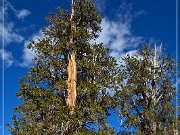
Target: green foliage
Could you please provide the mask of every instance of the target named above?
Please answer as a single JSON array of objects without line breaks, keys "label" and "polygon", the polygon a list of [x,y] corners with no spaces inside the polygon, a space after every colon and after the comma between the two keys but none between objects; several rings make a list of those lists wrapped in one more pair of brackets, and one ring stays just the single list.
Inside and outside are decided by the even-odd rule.
[{"label": "green foliage", "polygon": [[[36,53],[34,60],[36,64],[30,68],[29,72],[20,80],[20,90],[16,95],[24,102],[15,109],[17,116],[13,116],[14,125],[10,125],[10,130],[13,135],[57,135],[61,134],[65,135],[86,134],[92,135],[97,133],[100,135],[113,133],[113,129],[110,128],[106,120],[108,115],[108,110],[111,106],[112,97],[105,90],[113,88],[114,78],[116,74],[117,66],[115,58],[108,55],[108,49],[104,48],[101,44],[91,44],[90,40],[97,38],[98,34],[101,30],[100,25],[101,17],[91,1],[87,0],[77,0],[75,3],[75,15],[73,21],[75,25],[75,30],[71,30],[70,13],[59,8],[57,9],[57,13],[52,13],[46,18],[50,22],[50,26],[43,29],[44,38],[38,40],[38,42],[32,42],[28,47]],[[68,55],[72,50],[76,52],[77,72],[77,98],[75,110],[73,114],[69,114],[69,109],[66,104],[67,84],[67,71]],[[70,43],[71,36],[73,36],[73,44]],[[91,128],[95,126],[95,129]]]},{"label": "green foliage", "polygon": [[[166,56],[163,52],[159,52],[156,59],[157,63],[156,67],[153,66],[154,52],[147,44],[141,49],[137,53],[132,55],[133,56],[128,55],[123,58],[125,64],[121,66],[120,74],[124,77],[124,81],[122,81],[120,92],[116,92],[116,96],[121,104],[120,107],[120,117],[124,117],[125,121],[123,123],[122,127],[127,127],[131,128],[138,129],[137,134],[147,134],[149,133],[154,134],[158,134],[162,133],[163,134],[168,131],[169,132],[174,133],[175,126],[175,109],[172,103],[172,99],[174,98],[175,94],[175,88],[173,84],[173,78],[175,74],[175,63],[170,57]],[[153,98],[153,88],[154,84],[155,82],[155,98]]]},{"label": "green foliage", "polygon": [[[157,67],[153,67],[152,59],[154,58],[154,53],[148,45],[144,46],[144,48],[139,50],[138,53],[131,56],[127,56],[123,58],[124,64],[118,65],[114,57],[109,56],[109,49],[100,44],[90,42],[99,36],[101,19],[101,17],[91,0],[76,0],[74,5],[75,13],[72,21],[70,22],[71,12],[58,8],[56,13],[50,13],[47,19],[50,25],[42,29],[44,37],[35,42],[30,43],[28,48],[34,51],[36,55],[34,59],[35,65],[30,67],[29,71],[20,80],[20,90],[16,95],[24,102],[15,108],[15,114],[12,118],[13,124],[9,125],[9,129],[13,135],[102,135],[111,135],[116,134],[114,130],[109,124],[106,118],[110,115],[109,110],[115,109],[120,110],[119,115],[120,119],[123,118],[122,129],[118,134],[124,135],[131,134],[136,134],[140,135],[145,134],[172,134],[176,128],[174,114],[175,112],[172,100],[175,94],[175,89],[172,81],[175,69],[175,64],[173,60],[162,53],[157,58]],[[68,72],[67,69],[69,55],[72,51],[76,53],[77,73],[77,98],[74,112],[70,115],[70,110],[66,104]],[[153,98],[152,86],[156,86],[155,98]],[[112,96],[107,92],[112,90]],[[73,38],[73,43],[69,41]],[[73,24],[74,29],[71,28]]]}]

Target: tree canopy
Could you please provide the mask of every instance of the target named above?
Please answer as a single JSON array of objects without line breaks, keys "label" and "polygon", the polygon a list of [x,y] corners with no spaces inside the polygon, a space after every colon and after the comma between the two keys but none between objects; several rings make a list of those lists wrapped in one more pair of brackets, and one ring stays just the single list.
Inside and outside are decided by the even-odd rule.
[{"label": "tree canopy", "polygon": [[[101,17],[92,2],[84,0],[77,0],[72,6],[75,11],[73,20],[70,20],[71,16],[71,12],[58,8],[56,13],[51,13],[46,19],[51,23],[50,26],[43,29],[44,37],[37,42],[33,42],[27,47],[36,53],[34,60],[36,64],[30,68],[29,72],[20,80],[20,91],[16,95],[24,102],[15,109],[19,116],[17,120],[13,115],[14,126],[10,128],[13,134],[24,134],[28,135],[37,134],[67,134],[88,133],[92,134],[96,132],[109,134],[112,130],[106,122],[106,118],[109,114],[107,109],[111,107],[111,96],[105,91],[108,89],[112,89],[117,70],[117,64],[115,58],[108,55],[108,49],[104,48],[102,44],[90,43],[90,39],[96,39],[101,29],[100,27]],[[76,85],[77,93],[76,105],[72,114],[70,113],[71,109],[66,104],[68,84],[68,64],[70,53],[75,52],[75,59],[76,63],[77,75]],[[73,36],[73,42],[70,41]]]},{"label": "tree canopy", "polygon": [[173,83],[173,79],[176,72],[175,67],[177,66],[170,56],[166,56],[164,52],[160,50],[152,50],[149,45],[145,45],[144,48],[140,49],[137,53],[132,55],[133,56],[128,55],[122,59],[125,64],[121,66],[121,73],[125,81],[122,82],[120,90],[116,93],[120,103],[120,116],[124,117],[124,121],[122,125],[127,128],[132,128],[139,134],[174,134],[176,128],[175,125],[176,124],[175,119],[175,106],[172,101],[175,95],[175,87]]},{"label": "tree canopy", "polygon": [[[16,95],[24,102],[15,108],[15,115],[12,116],[13,125],[9,125],[9,129],[13,135],[82,135],[86,134],[91,135],[97,134],[102,135],[125,134],[139,134],[143,135],[150,134],[174,134],[178,131],[175,122],[175,108],[172,101],[175,95],[175,88],[173,82],[176,64],[171,57],[167,56],[164,52],[159,52],[146,45],[135,54],[123,57],[122,64],[118,64],[117,60],[113,57],[109,55],[109,49],[104,47],[102,43],[91,42],[98,38],[101,28],[100,26],[102,17],[91,0],[72,0],[71,11],[67,11],[61,8],[57,8],[57,12],[48,14],[47,20],[51,25],[42,29],[44,36],[36,42],[31,42],[27,47],[35,52],[34,65],[30,67],[29,71],[20,80],[20,90]],[[111,115],[110,110],[116,110],[118,117],[123,121],[117,128],[121,127],[122,130],[118,133],[109,123],[107,119]]]}]

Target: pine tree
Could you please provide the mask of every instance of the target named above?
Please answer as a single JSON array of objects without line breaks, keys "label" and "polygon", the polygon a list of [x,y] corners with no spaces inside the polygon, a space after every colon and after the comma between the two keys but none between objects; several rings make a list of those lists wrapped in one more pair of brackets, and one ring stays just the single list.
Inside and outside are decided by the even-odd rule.
[{"label": "pine tree", "polygon": [[106,119],[109,116],[108,109],[112,107],[113,99],[107,91],[108,90],[114,89],[114,85],[117,72],[117,66],[115,58],[108,55],[108,49],[104,48],[102,44],[91,43],[92,40],[97,38],[101,30],[100,25],[101,21],[101,17],[99,14],[92,1],[88,0],[72,0],[72,11],[66,11],[60,8],[57,9],[57,13],[50,13],[47,19],[50,23],[50,25],[42,30],[44,35],[44,37],[36,42],[30,43],[28,47],[36,54],[34,59],[35,65],[30,67],[30,69],[24,77],[20,79],[20,90],[16,95],[24,102],[15,108],[16,115],[12,116],[13,125],[9,125],[11,133],[15,135],[64,135],[79,134],[114,134],[114,131],[110,127]]},{"label": "pine tree", "polygon": [[147,45],[145,45],[144,48],[139,50],[138,53],[133,54],[132,56],[128,55],[123,58],[124,64],[121,65],[121,69],[120,73],[123,77],[123,79],[120,90],[116,92],[117,101],[121,102],[120,109],[120,115],[123,119],[123,124],[120,126],[124,127],[124,133],[132,131],[137,134],[144,135],[150,134],[155,135],[162,135],[166,134],[170,135],[176,134],[177,130],[177,127],[175,127],[175,107],[172,101],[175,95],[175,88],[173,82],[173,78],[175,74],[175,68],[176,66],[174,62],[171,57],[167,56],[162,52],[155,49],[153,50]]}]

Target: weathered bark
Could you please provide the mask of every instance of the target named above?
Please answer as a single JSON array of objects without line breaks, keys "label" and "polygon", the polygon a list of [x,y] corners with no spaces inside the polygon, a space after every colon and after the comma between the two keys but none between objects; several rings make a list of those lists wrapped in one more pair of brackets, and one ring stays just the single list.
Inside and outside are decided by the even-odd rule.
[{"label": "weathered bark", "polygon": [[76,66],[75,55],[73,52],[70,56],[68,66],[68,92],[67,101],[67,105],[73,109],[75,107],[76,97]]},{"label": "weathered bark", "polygon": [[[68,62],[68,87],[67,96],[66,103],[70,108],[73,112],[75,106],[76,100],[76,73],[77,75],[76,68],[76,54],[74,50],[73,50],[69,53]],[[73,23],[74,14],[75,10],[74,12],[74,0],[72,0],[72,11],[70,20],[71,22],[71,30],[72,32],[75,28],[74,21]],[[73,45],[73,36],[71,36],[70,39],[70,44]]]}]

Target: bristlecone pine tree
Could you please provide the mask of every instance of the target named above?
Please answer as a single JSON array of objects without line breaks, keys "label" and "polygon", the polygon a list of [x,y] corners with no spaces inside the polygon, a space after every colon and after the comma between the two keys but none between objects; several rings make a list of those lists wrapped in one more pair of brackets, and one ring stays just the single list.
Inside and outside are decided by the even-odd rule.
[{"label": "bristlecone pine tree", "polygon": [[106,91],[113,88],[116,76],[117,66],[115,58],[108,55],[108,49],[103,47],[102,44],[91,43],[90,41],[97,38],[100,31],[101,16],[93,4],[91,0],[72,0],[72,11],[66,11],[60,8],[57,9],[57,13],[50,13],[47,19],[50,23],[49,27],[43,28],[44,38],[37,40],[39,41],[30,43],[28,47],[36,53],[34,60],[36,65],[31,67],[29,71],[20,81],[20,91],[16,94],[24,103],[15,108],[16,115],[13,115],[13,125],[9,125],[11,133],[15,135],[53,135],[98,134],[113,134],[113,129],[110,128],[105,118],[109,115],[108,110],[112,105],[111,101],[112,101],[111,97]]},{"label": "bristlecone pine tree", "polygon": [[123,118],[121,127],[124,127],[124,130],[118,134],[130,134],[133,130],[135,134],[142,135],[146,135],[150,134],[155,135],[177,135],[177,129],[175,119],[175,108],[172,101],[175,95],[175,88],[173,84],[173,78],[175,74],[175,67],[176,67],[175,63],[171,58],[167,56],[162,52],[156,50],[156,47],[152,50],[147,44],[143,49],[139,50],[138,53],[133,54],[132,56],[128,55],[123,58],[123,62],[120,73],[123,77],[124,80],[121,85],[121,89],[116,93],[117,99],[121,104],[120,107],[120,117]]}]

